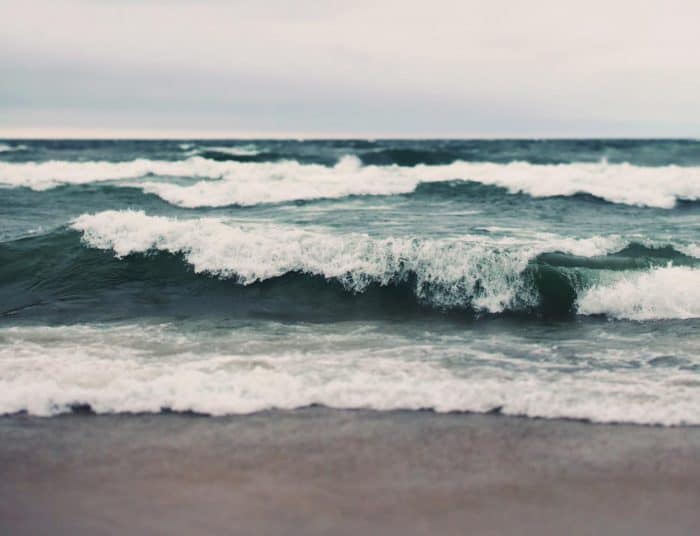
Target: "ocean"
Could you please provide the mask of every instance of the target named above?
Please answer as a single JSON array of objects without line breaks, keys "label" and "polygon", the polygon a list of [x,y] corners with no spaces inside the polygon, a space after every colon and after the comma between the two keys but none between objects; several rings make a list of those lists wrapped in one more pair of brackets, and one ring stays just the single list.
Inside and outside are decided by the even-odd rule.
[{"label": "ocean", "polygon": [[0,414],[55,415],[85,409],[100,414],[183,412],[217,416],[318,407],[346,409],[484,413],[651,425],[699,425],[700,413],[700,142],[691,140],[189,140],[147,141],[5,140],[0,142]]}]

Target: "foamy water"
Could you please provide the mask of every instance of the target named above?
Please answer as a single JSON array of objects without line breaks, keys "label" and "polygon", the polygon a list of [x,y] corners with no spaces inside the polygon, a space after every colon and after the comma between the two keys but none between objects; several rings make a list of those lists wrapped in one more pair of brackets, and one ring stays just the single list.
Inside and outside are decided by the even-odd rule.
[{"label": "foamy water", "polygon": [[[0,330],[4,343],[0,352],[0,413],[26,411],[40,416],[67,412],[73,404],[88,404],[99,413],[128,412],[158,412],[165,408],[216,415],[243,414],[274,408],[293,409],[318,404],[338,408],[354,408],[484,412],[496,409],[508,415],[579,418],[602,422],[624,422],[671,425],[700,423],[700,393],[694,373],[655,366],[652,352],[626,355],[614,348],[595,353],[584,349],[580,359],[589,361],[573,367],[553,348],[509,337],[502,341],[502,349],[518,347],[529,358],[518,359],[496,349],[486,336],[456,339],[452,336],[416,337],[400,330],[388,331],[374,324],[356,324],[335,328],[265,326],[273,335],[263,342],[255,330],[243,326],[229,333],[184,332],[172,325],[75,326],[67,328],[17,328]],[[646,361],[636,368],[629,366],[635,357]],[[604,371],[594,366],[601,361],[607,365]],[[549,359],[537,362],[536,358],[547,354]]]},{"label": "foamy water", "polygon": [[[191,208],[236,205],[249,206],[257,204],[344,197],[352,195],[393,195],[413,192],[419,184],[460,180],[501,187],[512,193],[522,193],[535,197],[571,196],[578,194],[589,194],[613,203],[671,209],[680,200],[700,200],[700,167],[641,167],[630,164],[578,163],[551,165],[538,165],[525,162],[495,163],[456,162],[447,165],[387,166],[363,165],[355,156],[345,156],[335,165],[301,164],[295,161],[265,162],[259,163],[210,160],[196,156],[181,161],[155,161],[143,159],[121,162],[86,162],[52,161],[37,163],[0,163],[0,184],[11,187],[25,187],[42,190],[64,185],[75,185],[127,179],[141,179],[121,184],[140,188],[178,206]],[[201,178],[189,185],[148,180],[153,176]],[[252,151],[244,148],[228,148],[229,153],[241,155]]]}]

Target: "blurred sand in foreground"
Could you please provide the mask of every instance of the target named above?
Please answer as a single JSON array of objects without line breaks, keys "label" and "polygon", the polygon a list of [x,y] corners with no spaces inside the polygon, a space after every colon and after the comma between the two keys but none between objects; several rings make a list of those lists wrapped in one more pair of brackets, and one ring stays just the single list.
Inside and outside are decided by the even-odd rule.
[{"label": "blurred sand in foreground", "polygon": [[428,412],[364,412],[315,408],[292,412],[272,412],[224,419],[177,414],[118,416],[70,415],[46,419],[23,416],[0,417],[0,534],[17,535],[54,534],[300,534],[666,534],[700,534],[700,428],[665,428],[539,420],[483,415],[439,415]]}]

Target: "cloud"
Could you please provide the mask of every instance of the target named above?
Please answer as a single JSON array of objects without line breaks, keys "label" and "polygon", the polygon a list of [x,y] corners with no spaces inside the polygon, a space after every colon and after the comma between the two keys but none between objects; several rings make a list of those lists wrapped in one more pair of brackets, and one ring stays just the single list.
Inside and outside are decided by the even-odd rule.
[{"label": "cloud", "polygon": [[700,91],[700,35],[693,27],[700,16],[700,4],[694,1],[552,2],[473,1],[393,2],[237,1],[28,1],[6,0],[0,4],[1,64],[4,79],[0,92],[0,133],[25,128],[186,129],[265,133],[433,134],[600,135],[699,135],[700,114],[696,96]]}]

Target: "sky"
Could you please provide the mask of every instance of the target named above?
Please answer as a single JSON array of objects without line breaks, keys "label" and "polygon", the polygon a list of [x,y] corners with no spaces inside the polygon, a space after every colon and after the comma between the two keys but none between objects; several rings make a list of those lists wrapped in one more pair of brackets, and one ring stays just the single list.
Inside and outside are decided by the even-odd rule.
[{"label": "sky", "polygon": [[0,0],[0,137],[599,137],[700,137],[700,0],[527,0],[333,1],[289,0]]}]

